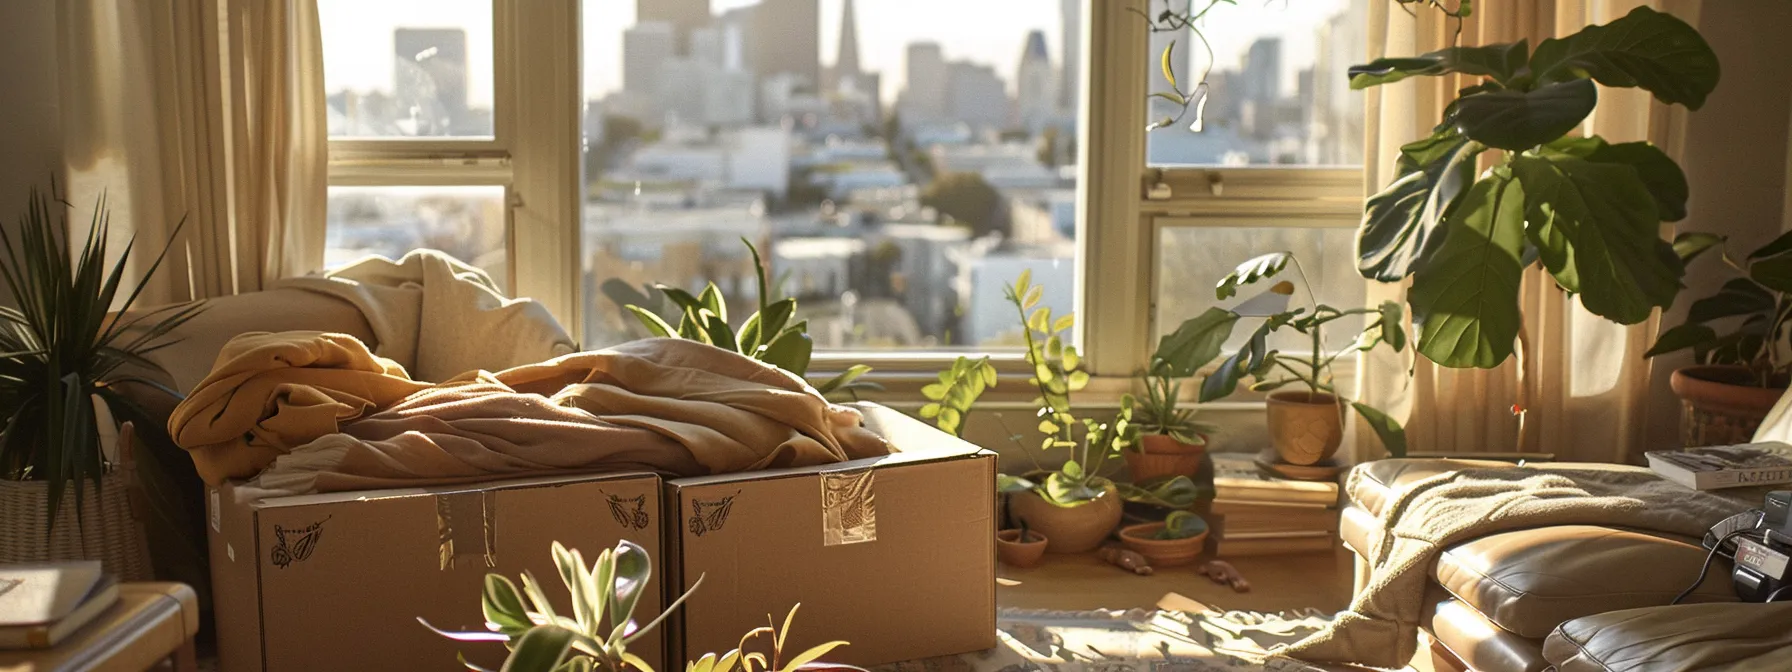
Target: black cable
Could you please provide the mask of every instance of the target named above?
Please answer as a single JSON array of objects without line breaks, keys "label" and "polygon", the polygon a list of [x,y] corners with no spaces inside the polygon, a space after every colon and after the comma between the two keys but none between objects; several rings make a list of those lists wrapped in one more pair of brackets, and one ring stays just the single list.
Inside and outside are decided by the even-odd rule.
[{"label": "black cable", "polygon": [[1770,603],[1775,601],[1782,593],[1786,593],[1790,589],[1792,589],[1792,584],[1786,584],[1770,593],[1764,601]]},{"label": "black cable", "polygon": [[1670,605],[1678,604],[1700,586],[1706,578],[1713,560],[1726,541],[1755,530],[1751,528],[1736,530],[1731,532],[1718,539],[1708,553],[1697,579],[1670,602]]}]

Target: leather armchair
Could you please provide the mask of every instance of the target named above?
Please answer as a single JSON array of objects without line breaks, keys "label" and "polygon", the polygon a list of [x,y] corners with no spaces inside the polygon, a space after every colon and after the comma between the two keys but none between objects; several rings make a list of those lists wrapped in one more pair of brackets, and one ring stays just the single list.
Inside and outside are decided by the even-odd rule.
[{"label": "leather armchair", "polygon": [[[1711,576],[1679,606],[1666,606],[1699,572],[1707,553],[1698,540],[1588,525],[1567,525],[1504,532],[1471,540],[1445,550],[1434,568],[1422,628],[1430,638],[1434,669],[1496,672],[1653,669],[1678,670],[1775,655],[1783,666],[1759,668],[1792,670],[1792,636],[1784,626],[1792,612],[1773,605],[1739,603],[1725,577],[1732,568],[1721,556],[1712,563]],[[1364,557],[1370,540],[1379,532],[1379,513],[1396,488],[1455,469],[1513,466],[1504,462],[1439,459],[1393,459],[1359,465],[1346,493],[1349,502],[1341,514],[1340,537],[1357,556],[1357,589],[1361,591],[1370,571]],[[1763,630],[1757,628],[1746,646],[1737,646],[1736,636],[1746,636],[1756,620],[1770,617],[1759,609],[1776,608],[1780,626]],[[1542,463],[1525,468],[1630,468],[1596,464]],[[1648,664],[1639,669],[1637,642],[1649,642]],[[1674,614],[1697,615],[1696,628]]]}]

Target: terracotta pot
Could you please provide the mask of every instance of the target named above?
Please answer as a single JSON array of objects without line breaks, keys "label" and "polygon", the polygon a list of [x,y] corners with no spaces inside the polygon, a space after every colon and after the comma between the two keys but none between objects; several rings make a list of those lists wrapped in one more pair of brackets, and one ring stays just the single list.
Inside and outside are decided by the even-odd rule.
[{"label": "terracotta pot", "polygon": [[1769,411],[1785,392],[1785,387],[1758,387],[1750,370],[1740,366],[1703,365],[1680,368],[1671,374],[1670,387],[1682,401],[1681,431],[1682,445],[1686,447],[1748,443]]},{"label": "terracotta pot", "polygon": [[1134,483],[1156,478],[1181,475],[1193,478],[1198,471],[1207,446],[1186,444],[1166,435],[1142,435],[1137,450],[1127,450],[1122,453]]},{"label": "terracotta pot", "polygon": [[1173,567],[1191,564],[1202,554],[1208,532],[1204,531],[1195,536],[1181,539],[1160,540],[1153,537],[1165,527],[1161,521],[1127,526],[1120,530],[1120,540],[1125,547],[1146,557],[1153,568]]},{"label": "terracotta pot", "polygon": [[1330,458],[1340,447],[1343,435],[1339,400],[1333,395],[1302,390],[1277,392],[1270,395],[1267,400],[1268,430],[1271,442],[1282,461],[1297,465],[1312,465]]},{"label": "terracotta pot", "polygon": [[1021,530],[1015,529],[997,531],[996,542],[998,559],[1004,564],[1021,568],[1033,567],[1041,562],[1048,543],[1046,536],[1035,531],[1028,530],[1028,541],[1019,541]]},{"label": "terracotta pot", "polygon": [[1097,548],[1119,524],[1122,514],[1122,501],[1113,486],[1107,486],[1102,495],[1091,501],[1073,507],[1061,507],[1049,502],[1031,490],[1012,494],[1009,499],[1009,513],[1016,522],[1025,521],[1030,530],[1040,533],[1048,539],[1047,551],[1053,553],[1071,553],[1086,552]]}]

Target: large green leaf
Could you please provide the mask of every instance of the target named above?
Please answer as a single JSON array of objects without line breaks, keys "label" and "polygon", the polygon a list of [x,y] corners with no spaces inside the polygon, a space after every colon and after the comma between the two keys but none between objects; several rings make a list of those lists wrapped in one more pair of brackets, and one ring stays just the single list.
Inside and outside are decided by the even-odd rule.
[{"label": "large green leaf", "polygon": [[1478,92],[1456,100],[1456,127],[1466,137],[1492,147],[1514,151],[1523,151],[1555,140],[1577,127],[1597,104],[1597,89],[1590,80],[1572,80],[1542,86],[1530,91],[1504,90]]},{"label": "large green leaf", "polygon": [[1524,243],[1524,189],[1510,174],[1497,168],[1492,175],[1475,183],[1446,223],[1447,234],[1433,261],[1416,271],[1409,297],[1419,331],[1417,351],[1443,366],[1493,368],[1510,356],[1520,323],[1517,300],[1522,268],[1519,261]]},{"label": "large green leaf", "polygon": [[1705,346],[1717,340],[1717,335],[1714,329],[1706,325],[1689,323],[1674,327],[1662,333],[1655,343],[1643,356],[1651,357],[1683,349]]},{"label": "large green leaf", "polygon": [[1720,235],[1700,232],[1687,232],[1676,235],[1672,243],[1673,249],[1677,256],[1681,259],[1683,266],[1689,264],[1695,259],[1711,249],[1721,245],[1726,241],[1726,237]]},{"label": "large green leaf", "polygon": [[758,358],[763,361],[783,369],[798,376],[804,375],[809,365],[813,349],[813,340],[805,333],[807,325],[801,322],[786,329],[770,341]]},{"label": "large green leaf", "polygon": [[[1643,141],[1609,144],[1602,138],[1595,136],[1582,138],[1563,138],[1548,144],[1546,149],[1552,152],[1570,155],[1596,163],[1627,165],[1635,169],[1639,178],[1656,203],[1659,220],[1664,221],[1678,221],[1685,218],[1689,189],[1685,174],[1674,160],[1653,144]],[[1691,234],[1707,236],[1722,240],[1710,234]]]},{"label": "large green leaf", "polygon": [[1775,296],[1753,281],[1745,278],[1735,278],[1723,285],[1717,293],[1694,302],[1689,308],[1686,323],[1695,324],[1739,315],[1758,314],[1770,314],[1775,308]]},{"label": "large green leaf", "polygon": [[1391,456],[1397,458],[1405,457],[1407,450],[1406,434],[1402,425],[1386,413],[1360,402],[1350,402],[1352,406],[1377,435]]},{"label": "large green leaf", "polygon": [[502,668],[502,672],[548,672],[557,667],[570,649],[576,634],[571,630],[555,626],[545,625],[533,628],[515,641],[514,647]]},{"label": "large green leaf", "polygon": [[1192,377],[1197,371],[1219,355],[1223,344],[1230,336],[1239,316],[1233,312],[1217,308],[1210,308],[1203,313],[1185,321],[1173,332],[1161,338],[1153,357],[1153,363],[1160,363],[1165,375],[1176,378]]},{"label": "large green leaf", "polygon": [[1701,107],[1720,79],[1720,66],[1716,55],[1697,30],[1673,16],[1641,5],[1625,16],[1603,26],[1591,26],[1565,38],[1544,40],[1530,57],[1530,69],[1537,81],[1545,84],[1564,82],[1588,77],[1608,87],[1641,87],[1666,104],[1683,104],[1695,110]]},{"label": "large green leaf", "polygon": [[1403,146],[1396,166],[1401,176],[1366,201],[1364,217],[1358,235],[1359,270],[1365,278],[1395,283],[1410,274],[1441,242],[1437,228],[1457,202],[1462,191],[1473,181],[1475,157],[1486,148],[1464,137],[1453,128],[1445,128],[1428,137]]},{"label": "large green leaf", "polygon": [[1545,156],[1518,156],[1511,163],[1512,173],[1523,185],[1527,231],[1547,267],[1565,290],[1581,293],[1580,301],[1590,312],[1624,324],[1635,324],[1648,318],[1653,308],[1668,305],[1678,292],[1683,268],[1669,243],[1660,239],[1656,208],[1634,169],[1624,164],[1601,164],[1566,155],[1554,154]]},{"label": "large green leaf", "polygon": [[1223,299],[1236,295],[1239,288],[1276,275],[1285,268],[1292,258],[1292,253],[1283,251],[1260,255],[1240,264],[1216,285],[1216,298]]},{"label": "large green leaf", "polygon": [[1754,260],[1749,264],[1749,274],[1752,279],[1770,289],[1781,293],[1792,293],[1792,254],[1781,254]]},{"label": "large green leaf", "polygon": [[1351,66],[1348,71],[1351,89],[1359,89],[1395,82],[1414,76],[1431,76],[1453,73],[1490,77],[1504,84],[1527,64],[1528,43],[1522,40],[1515,43],[1490,45],[1475,47],[1452,47],[1415,57],[1382,58],[1363,65]]},{"label": "large green leaf", "polygon": [[1758,249],[1748,255],[1748,259],[1753,260],[1778,255],[1792,250],[1792,232],[1786,232],[1777,237],[1772,241]]}]

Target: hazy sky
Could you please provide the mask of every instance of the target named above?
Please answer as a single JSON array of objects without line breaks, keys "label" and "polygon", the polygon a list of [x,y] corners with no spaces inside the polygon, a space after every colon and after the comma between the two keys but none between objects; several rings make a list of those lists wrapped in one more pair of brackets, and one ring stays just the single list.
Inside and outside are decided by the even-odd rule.
[{"label": "hazy sky", "polygon": [[[1058,62],[1061,46],[1061,0],[855,0],[861,63],[867,69],[883,72],[885,91],[892,93],[901,87],[906,44],[914,41],[939,41],[948,59],[966,59],[995,66],[1011,86],[1027,32],[1043,29],[1054,63]],[[392,32],[395,27],[464,27],[468,32],[470,105],[489,106],[491,91],[491,17],[489,0],[320,0],[320,19],[324,29],[327,91],[390,89],[392,80]],[[1210,13],[1205,33],[1214,47],[1219,68],[1237,67],[1238,56],[1258,37],[1278,34],[1291,36],[1283,41],[1284,77],[1312,63],[1312,29],[1341,10],[1348,0],[1238,0],[1238,6],[1222,6]],[[597,97],[621,85],[621,33],[634,22],[636,0],[584,0],[584,80],[588,97]],[[825,66],[835,59],[843,0],[821,0],[821,61]],[[758,2],[754,0],[712,0],[714,12]]]}]

